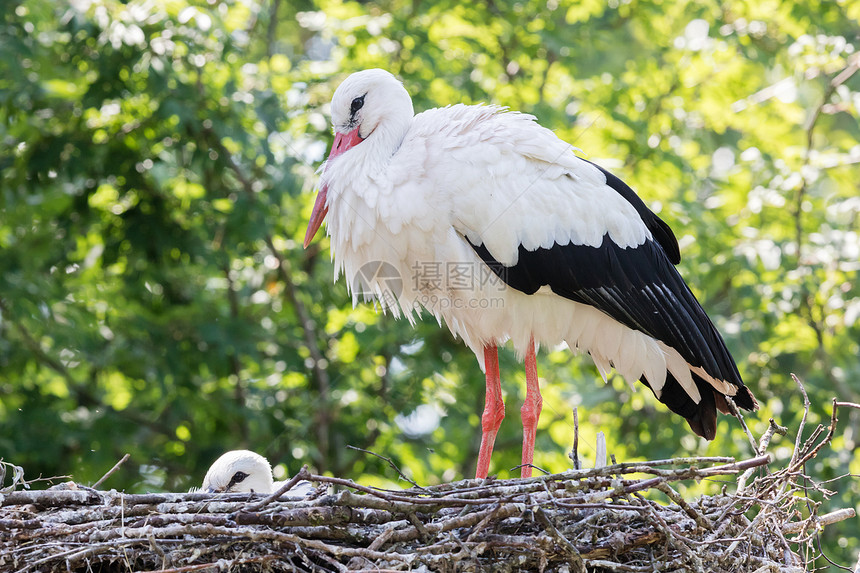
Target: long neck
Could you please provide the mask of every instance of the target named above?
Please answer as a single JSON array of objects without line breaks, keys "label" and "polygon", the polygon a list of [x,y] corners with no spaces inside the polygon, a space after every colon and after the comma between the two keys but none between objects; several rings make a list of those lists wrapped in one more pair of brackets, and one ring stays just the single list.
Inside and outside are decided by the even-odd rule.
[{"label": "long neck", "polygon": [[331,165],[326,167],[323,179],[329,181],[330,190],[337,194],[340,190],[339,182],[346,183],[356,192],[360,193],[368,178],[378,179],[387,168],[408,133],[412,123],[411,102],[409,108],[406,112],[388,114],[363,141],[333,161]]},{"label": "long neck", "polygon": [[387,165],[392,157],[400,147],[412,124],[413,116],[413,110],[411,100],[404,91],[405,98],[393,101],[391,107],[386,110],[386,114],[376,127],[356,149],[362,152],[356,155],[362,155],[371,172],[375,171]]}]

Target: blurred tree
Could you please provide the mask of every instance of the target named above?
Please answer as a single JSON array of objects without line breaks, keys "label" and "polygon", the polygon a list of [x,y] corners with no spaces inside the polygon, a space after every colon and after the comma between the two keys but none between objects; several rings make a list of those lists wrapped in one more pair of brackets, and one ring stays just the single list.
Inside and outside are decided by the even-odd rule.
[{"label": "blurred tree", "polygon": [[[32,475],[70,474],[92,483],[126,451],[133,459],[109,484],[132,491],[185,488],[200,481],[207,465],[226,449],[250,447],[295,471],[301,463],[368,483],[390,483],[398,478],[382,461],[344,447],[351,444],[392,457],[420,483],[470,476],[478,443],[484,380],[471,354],[431,319],[413,328],[365,305],[352,309],[343,279],[332,285],[327,240],[300,249],[315,171],[330,141],[327,104],[337,83],[356,69],[382,66],[403,78],[419,110],[459,102],[492,102],[530,113],[626,180],[673,226],[682,244],[682,270],[725,336],[763,409],[747,421],[760,434],[769,416],[796,428],[803,402],[788,373],[802,376],[813,403],[812,422],[827,420],[831,396],[860,402],[860,192],[858,2],[531,0],[514,3],[293,1],[75,1],[67,4],[12,0],[0,14],[0,453]],[[603,429],[619,460],[681,454],[749,454],[738,426],[724,419],[714,443],[701,442],[644,391],[633,393],[619,379],[604,388],[590,362],[559,351],[543,362],[546,401],[536,463],[554,472],[566,468],[573,404],[580,407],[584,442]],[[844,413],[833,452],[815,461],[809,472],[827,478],[858,472],[858,412]],[[503,478],[519,459],[519,424],[511,419],[502,426],[493,467]],[[857,520],[826,535],[827,554],[846,562],[860,542]],[[510,413],[518,410],[523,375],[504,381]],[[858,484],[838,481],[842,506],[857,503]],[[519,372],[512,356],[505,356],[502,371]]]}]

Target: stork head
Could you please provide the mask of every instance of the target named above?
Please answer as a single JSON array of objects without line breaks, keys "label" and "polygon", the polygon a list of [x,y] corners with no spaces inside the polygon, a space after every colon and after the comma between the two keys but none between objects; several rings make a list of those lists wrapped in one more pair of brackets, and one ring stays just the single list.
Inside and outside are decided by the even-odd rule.
[{"label": "stork head", "polygon": [[239,493],[244,492],[271,493],[273,489],[273,480],[271,466],[266,458],[254,452],[247,450],[234,450],[224,454],[215,461],[205,475],[202,486],[202,491],[212,493]]},{"label": "stork head", "polygon": [[[384,145],[389,139],[393,152],[399,144],[413,115],[413,108],[410,96],[399,80],[387,71],[379,69],[369,69],[350,75],[336,90],[331,101],[331,114],[335,135],[334,142],[326,163],[365,141],[377,141]],[[327,187],[325,183],[319,190],[303,244],[306,248],[321,225],[327,213]]]}]

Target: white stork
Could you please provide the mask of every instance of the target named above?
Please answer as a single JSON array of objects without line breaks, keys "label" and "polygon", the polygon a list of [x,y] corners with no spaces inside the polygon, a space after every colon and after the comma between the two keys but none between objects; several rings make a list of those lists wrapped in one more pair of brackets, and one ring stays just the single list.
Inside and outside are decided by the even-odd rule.
[{"label": "white stork", "polygon": [[[392,293],[386,280],[362,275],[370,291],[385,303],[396,296],[395,315],[402,311],[410,321],[421,306],[440,319],[473,350],[486,375],[486,396],[476,477],[487,477],[493,444],[504,413],[496,347],[508,340],[525,363],[527,394],[521,410],[523,426],[522,476],[530,476],[536,427],[542,404],[536,366],[536,346],[566,343],[573,352],[589,352],[604,379],[612,366],[629,382],[640,380],[671,410],[686,418],[693,432],[710,440],[716,435],[716,409],[728,414],[727,396],[744,409],[757,409],[755,398],[743,382],[725,343],[674,266],[680,259],[678,244],[670,228],[621,180],[600,167],[576,156],[572,147],[535,122],[535,117],[494,106],[455,105],[414,115],[411,98],[400,82],[388,72],[374,68],[352,74],[335,91],[330,109],[336,138],[323,172],[304,243],[306,248],[327,215],[336,272],[353,279],[366,263],[388,263],[402,276],[402,291]],[[354,303],[360,294],[353,285]]]},{"label": "white stork", "polygon": [[[287,481],[274,481],[270,463],[265,457],[249,450],[233,450],[225,453],[214,462],[205,475],[200,491],[208,493],[259,493],[270,494],[276,492]],[[284,494],[283,498],[303,498],[315,491],[312,483],[302,480]]]}]

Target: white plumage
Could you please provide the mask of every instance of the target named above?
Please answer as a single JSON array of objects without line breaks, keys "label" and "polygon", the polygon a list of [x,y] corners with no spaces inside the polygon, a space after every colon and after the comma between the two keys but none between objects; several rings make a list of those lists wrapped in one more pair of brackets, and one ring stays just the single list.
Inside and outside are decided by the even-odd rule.
[{"label": "white plumage", "polygon": [[[287,481],[274,481],[270,464],[266,458],[252,451],[246,450],[234,450],[227,452],[221,456],[211,465],[204,478],[201,491],[212,493],[257,493],[272,494],[284,485]],[[303,498],[315,491],[312,485],[306,481],[300,481],[282,496],[288,498]]]},{"label": "white plumage", "polygon": [[[414,115],[409,94],[390,73],[380,70],[368,70],[351,75],[336,91],[331,104],[336,140],[321,177],[320,191],[305,241],[309,242],[326,215],[335,266],[352,283],[364,264],[381,261],[394,267],[402,279],[402,292],[390,292],[390,281],[374,280],[352,295],[398,302],[387,308],[412,320],[414,312],[423,308],[442,321],[474,351],[483,369],[486,356],[495,357],[495,346],[510,340],[518,355],[528,360],[535,346],[567,343],[574,352],[589,352],[604,379],[612,366],[630,383],[645,380],[658,398],[686,417],[697,433],[713,438],[712,409],[725,406],[723,395],[735,396],[745,391],[738,403],[745,407],[755,404],[718,334],[669,261],[677,256],[677,244],[669,228],[644,206],[629,188],[602,169],[574,155],[574,148],[534,121],[535,117],[492,106],[455,105]],[[539,394],[524,406],[524,419],[540,406]],[[490,373],[488,369],[488,409],[500,407],[490,397]],[[668,387],[686,396],[663,396]],[[702,382],[710,386],[702,403]],[[537,389],[536,372],[529,384]],[[495,424],[485,421],[485,433]]]},{"label": "white plumage", "polygon": [[[533,116],[509,112],[497,107],[457,105],[418,114],[394,157],[376,153],[366,142],[327,164],[320,183],[329,190],[327,233],[331,236],[335,267],[348,278],[355,277],[363,263],[381,260],[393,265],[404,279],[398,305],[407,316],[420,307],[440,318],[481,357],[485,342],[503,343],[510,338],[518,354],[523,357],[532,332],[537,343],[555,345],[563,341],[608,358],[613,352],[601,352],[603,347],[616,345],[621,332],[607,323],[608,317],[592,308],[554,296],[533,296],[505,288],[493,277],[472,289],[450,289],[441,293],[434,288],[419,289],[413,280],[416,262],[436,261],[462,263],[475,270],[485,266],[463,237],[486,246],[504,265],[516,265],[518,244],[529,250],[559,242],[599,246],[606,232],[621,246],[636,246],[651,236],[631,205],[608,187],[598,169],[574,156],[572,149],[550,131],[535,124]],[[641,351],[659,359],[660,349],[643,342]],[[494,309],[473,302],[502,297]],[[640,372],[625,372],[636,381]],[[480,193],[491,186],[492,196]],[[644,365],[644,356],[632,361]],[[637,221],[635,225],[624,225],[625,220]],[[520,154],[520,145],[530,154]],[[390,160],[373,165],[379,158]]]}]

